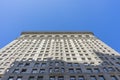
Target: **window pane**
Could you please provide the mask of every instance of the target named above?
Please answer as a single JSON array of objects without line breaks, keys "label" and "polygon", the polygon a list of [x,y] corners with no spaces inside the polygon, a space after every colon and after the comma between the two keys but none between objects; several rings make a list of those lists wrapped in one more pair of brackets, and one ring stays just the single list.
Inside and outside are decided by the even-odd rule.
[{"label": "window pane", "polygon": [[119,80],[115,77],[117,76],[111,76],[111,79],[114,80]]},{"label": "window pane", "polygon": [[63,76],[59,76],[58,79],[59,80],[64,80],[64,77]]},{"label": "window pane", "polygon": [[7,79],[9,80],[13,80],[13,77],[12,76]]},{"label": "window pane", "polygon": [[49,80],[55,80],[55,76],[50,76]]},{"label": "window pane", "polygon": [[99,80],[105,80],[104,76],[99,76]]},{"label": "window pane", "polygon": [[30,76],[29,79],[30,80],[34,80],[34,76]]},{"label": "window pane", "polygon": [[15,80],[22,80],[22,77],[17,77],[17,79]]},{"label": "window pane", "polygon": [[37,80],[43,80],[43,76],[38,76]]},{"label": "window pane", "polygon": [[70,76],[70,80],[76,80],[75,76]]},{"label": "window pane", "polygon": [[85,80],[83,76],[79,76],[78,79],[79,80]]},{"label": "window pane", "polygon": [[91,80],[97,80],[95,76],[91,76],[90,79]]}]

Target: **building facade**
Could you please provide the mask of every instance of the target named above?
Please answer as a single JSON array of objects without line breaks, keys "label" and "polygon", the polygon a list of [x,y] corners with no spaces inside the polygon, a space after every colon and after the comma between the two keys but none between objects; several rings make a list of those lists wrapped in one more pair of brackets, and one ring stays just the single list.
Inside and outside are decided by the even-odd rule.
[{"label": "building facade", "polygon": [[113,49],[111,48],[99,39],[91,32],[22,32],[21,36],[16,39],[6,46],[0,50],[0,80],[120,80],[120,54]]}]

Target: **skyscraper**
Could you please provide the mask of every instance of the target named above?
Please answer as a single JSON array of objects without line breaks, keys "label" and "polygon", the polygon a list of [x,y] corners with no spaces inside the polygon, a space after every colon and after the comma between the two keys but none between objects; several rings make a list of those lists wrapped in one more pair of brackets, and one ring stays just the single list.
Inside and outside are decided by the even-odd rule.
[{"label": "skyscraper", "polygon": [[20,37],[19,37],[6,46],[0,50],[0,80],[120,80],[120,54],[113,49],[111,48],[99,39],[91,32],[22,32]]}]

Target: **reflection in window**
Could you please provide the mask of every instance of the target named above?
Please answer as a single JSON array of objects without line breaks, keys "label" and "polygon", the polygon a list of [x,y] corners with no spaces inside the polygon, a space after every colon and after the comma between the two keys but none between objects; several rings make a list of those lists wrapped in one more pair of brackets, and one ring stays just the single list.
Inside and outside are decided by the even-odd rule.
[{"label": "reflection in window", "polygon": [[55,76],[51,76],[50,75],[49,80],[55,80]]},{"label": "reflection in window", "polygon": [[70,80],[76,80],[76,77],[74,76],[70,76]]}]

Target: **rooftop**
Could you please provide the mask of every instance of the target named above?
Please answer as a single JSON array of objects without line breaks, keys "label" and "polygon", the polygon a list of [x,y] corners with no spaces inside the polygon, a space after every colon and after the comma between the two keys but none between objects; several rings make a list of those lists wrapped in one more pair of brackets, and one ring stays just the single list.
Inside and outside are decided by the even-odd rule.
[{"label": "rooftop", "polygon": [[77,32],[53,32],[55,31],[51,32],[47,31],[44,32],[40,31],[41,32],[37,31],[33,32],[31,31],[27,31],[29,32],[22,32],[21,35],[24,34],[90,34],[94,35],[94,33],[92,32],[83,31]]}]

